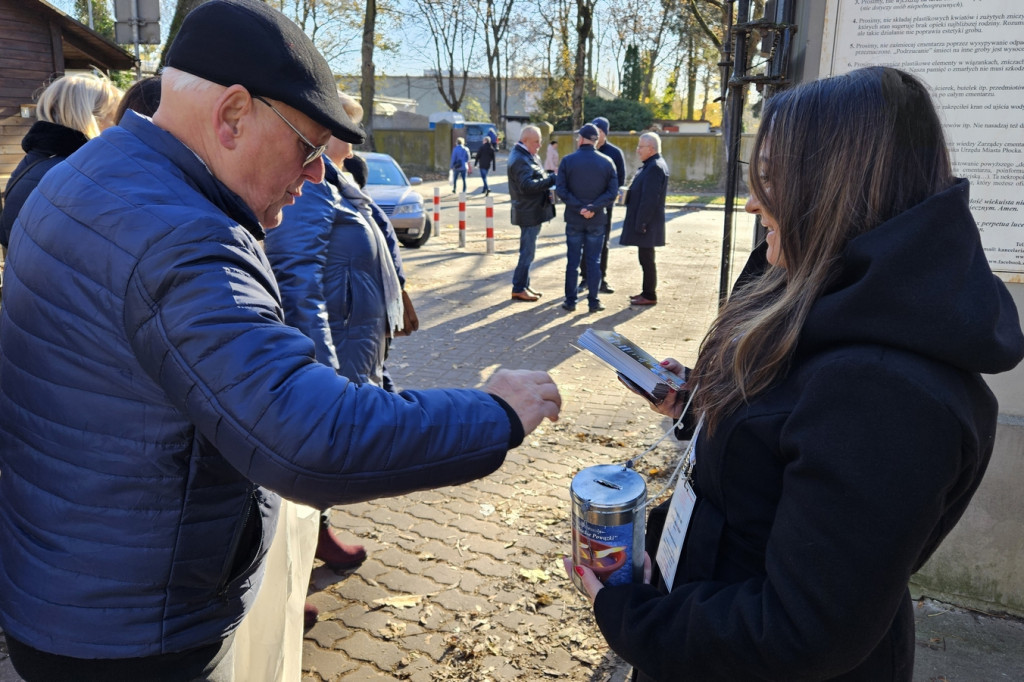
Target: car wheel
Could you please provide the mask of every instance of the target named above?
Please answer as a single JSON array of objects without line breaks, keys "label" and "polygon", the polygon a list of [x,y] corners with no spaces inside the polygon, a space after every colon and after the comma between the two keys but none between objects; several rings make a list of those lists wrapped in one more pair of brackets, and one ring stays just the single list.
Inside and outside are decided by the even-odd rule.
[{"label": "car wheel", "polygon": [[400,238],[399,240],[402,245],[408,248],[419,248],[427,242],[431,234],[431,222],[429,218],[425,218],[424,228],[420,236],[413,238]]}]

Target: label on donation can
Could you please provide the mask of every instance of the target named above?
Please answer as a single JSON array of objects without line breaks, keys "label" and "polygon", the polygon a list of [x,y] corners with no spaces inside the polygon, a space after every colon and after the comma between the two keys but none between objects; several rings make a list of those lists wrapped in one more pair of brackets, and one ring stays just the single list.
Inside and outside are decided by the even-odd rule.
[{"label": "label on donation can", "polygon": [[[638,473],[621,465],[598,465],[581,470],[574,478],[571,485],[572,511],[572,563],[590,568],[604,584],[611,585],[642,581],[645,522],[646,483]],[[581,578],[573,572],[572,579],[578,588],[585,593]]]}]

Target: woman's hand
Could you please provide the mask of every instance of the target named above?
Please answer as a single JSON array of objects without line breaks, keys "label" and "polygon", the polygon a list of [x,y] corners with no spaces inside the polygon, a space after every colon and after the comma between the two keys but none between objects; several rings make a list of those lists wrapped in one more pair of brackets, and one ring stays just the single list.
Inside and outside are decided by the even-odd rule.
[{"label": "woman's hand", "polygon": [[[680,417],[689,397],[689,391],[678,392],[670,389],[669,393],[663,401],[656,405],[652,403],[651,408],[653,411],[676,420]],[[666,358],[659,363],[663,368],[683,378],[686,371],[685,366],[673,358]]]},{"label": "woman's hand", "polygon": [[[653,411],[676,420],[680,417],[689,397],[689,391],[678,392],[671,389],[663,400],[659,403],[654,403],[649,395],[619,373],[619,379],[630,391],[647,399]],[[686,367],[672,358],[668,358],[660,362],[661,367],[683,378]]]},{"label": "woman's hand", "polygon": [[[579,566],[574,565],[571,557],[563,557],[563,563],[567,576],[571,578],[574,571],[581,577],[585,589],[592,604],[596,599],[597,594],[604,586],[590,568],[581,565]],[[643,578],[643,584],[649,584],[652,576],[652,565],[650,556],[646,551],[644,555]]]}]

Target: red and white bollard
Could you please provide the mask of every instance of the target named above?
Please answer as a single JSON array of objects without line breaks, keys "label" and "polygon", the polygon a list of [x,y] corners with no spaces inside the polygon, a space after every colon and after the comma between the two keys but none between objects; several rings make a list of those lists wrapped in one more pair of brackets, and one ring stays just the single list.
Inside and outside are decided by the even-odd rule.
[{"label": "red and white bollard", "polygon": [[466,245],[466,197],[465,192],[461,192],[459,196],[459,247],[463,249]]},{"label": "red and white bollard", "polygon": [[493,197],[486,195],[485,211],[486,221],[485,219],[486,231],[486,252],[489,254],[495,254],[494,229],[494,216]]},{"label": "red and white bollard", "polygon": [[440,188],[435,186],[433,196],[433,210],[434,232],[435,236],[440,236],[441,231],[440,214]]}]

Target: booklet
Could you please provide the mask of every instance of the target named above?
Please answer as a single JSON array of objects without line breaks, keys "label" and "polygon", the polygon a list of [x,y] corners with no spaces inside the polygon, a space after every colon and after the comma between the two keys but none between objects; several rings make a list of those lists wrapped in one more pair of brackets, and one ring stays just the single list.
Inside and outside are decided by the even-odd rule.
[{"label": "booklet", "polygon": [[685,379],[661,366],[658,360],[624,336],[614,331],[596,330],[590,328],[580,335],[578,342],[581,347],[589,351],[616,370],[619,378],[627,387],[639,393],[655,404],[660,404],[668,394],[669,390],[683,390]]}]

